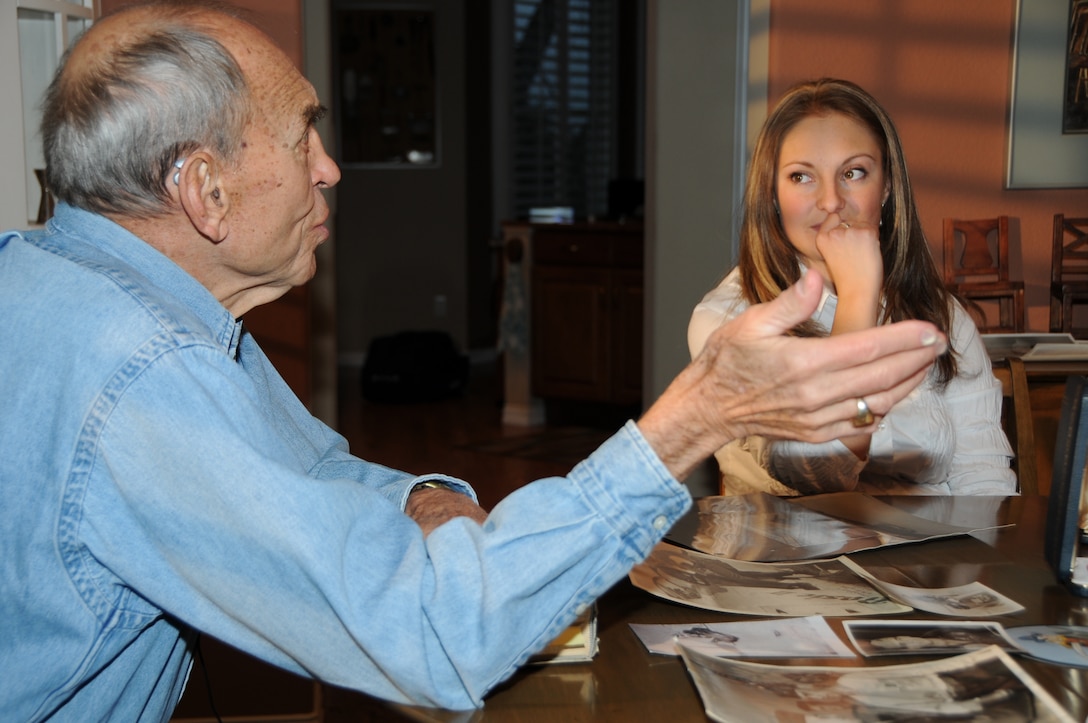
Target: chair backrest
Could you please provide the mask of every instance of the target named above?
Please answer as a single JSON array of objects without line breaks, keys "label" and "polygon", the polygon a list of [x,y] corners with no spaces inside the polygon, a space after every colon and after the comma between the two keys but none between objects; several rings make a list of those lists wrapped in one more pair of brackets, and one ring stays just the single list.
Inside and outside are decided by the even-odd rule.
[{"label": "chair backrest", "polygon": [[1011,357],[994,363],[993,370],[995,377],[1001,381],[1003,390],[1002,424],[1016,455],[1014,466],[1018,479],[1020,495],[1039,495],[1036,453],[1034,437],[1034,418],[1032,412],[1027,379],[1023,361],[1019,358]]},{"label": "chair backrest", "polygon": [[1008,247],[1008,216],[1000,216],[995,218],[974,220],[944,218],[943,235],[944,267],[945,283],[949,285],[976,282],[1006,282],[1009,278]]},{"label": "chair backrest", "polygon": [[1053,228],[1051,282],[1057,284],[1071,281],[1088,282],[1088,218],[1072,218],[1059,214],[1055,214]]}]

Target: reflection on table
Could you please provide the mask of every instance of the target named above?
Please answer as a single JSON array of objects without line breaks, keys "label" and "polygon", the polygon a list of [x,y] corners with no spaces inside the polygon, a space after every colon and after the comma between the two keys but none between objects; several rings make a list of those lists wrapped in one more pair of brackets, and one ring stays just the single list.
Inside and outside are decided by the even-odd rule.
[{"label": "reflection on table", "polygon": [[[677,624],[752,619],[673,604],[654,597],[623,580],[599,601],[599,655],[591,662],[526,667],[490,695],[483,710],[455,712],[372,702],[379,720],[456,722],[507,721],[521,723],[563,721],[706,721],[706,713],[680,659],[649,654],[629,628],[628,623]],[[1057,583],[1042,556],[1047,500],[1041,496],[1003,499],[920,497],[881,498],[920,517],[966,526],[981,526],[979,516],[992,516],[994,524],[1014,525],[963,536],[860,552],[850,556],[878,577],[909,579],[914,586],[945,587],[979,581],[1025,606],[1024,612],[994,619],[1007,628],[1048,624],[1088,625],[1088,600],[1075,597]],[[1018,662],[1079,721],[1088,716],[1088,669],[1068,668],[1021,657]],[[891,656],[874,659],[860,657],[838,661],[797,659],[778,664],[869,666],[918,661],[917,657]],[[900,618],[935,619],[933,615],[915,611]],[[833,629],[846,640],[840,619],[829,619]]]}]

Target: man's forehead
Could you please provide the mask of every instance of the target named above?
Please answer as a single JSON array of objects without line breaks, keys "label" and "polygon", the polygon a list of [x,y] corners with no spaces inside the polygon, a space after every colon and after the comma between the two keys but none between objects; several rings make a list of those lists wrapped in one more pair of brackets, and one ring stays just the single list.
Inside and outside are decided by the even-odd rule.
[{"label": "man's forehead", "polygon": [[216,35],[241,68],[254,99],[265,112],[285,113],[302,122],[308,123],[311,115],[319,105],[315,91],[310,83],[298,70],[294,64],[271,38],[254,26],[227,16],[223,21],[222,30]]}]

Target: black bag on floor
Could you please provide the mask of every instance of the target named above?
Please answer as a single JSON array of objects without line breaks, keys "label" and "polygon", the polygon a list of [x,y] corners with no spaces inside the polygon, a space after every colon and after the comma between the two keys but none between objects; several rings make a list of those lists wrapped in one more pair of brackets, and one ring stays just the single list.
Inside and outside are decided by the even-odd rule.
[{"label": "black bag on floor", "polygon": [[364,398],[378,402],[412,402],[441,400],[461,393],[467,385],[469,370],[469,357],[458,350],[453,340],[447,333],[438,331],[411,331],[375,338],[370,343],[362,371],[361,385]]}]

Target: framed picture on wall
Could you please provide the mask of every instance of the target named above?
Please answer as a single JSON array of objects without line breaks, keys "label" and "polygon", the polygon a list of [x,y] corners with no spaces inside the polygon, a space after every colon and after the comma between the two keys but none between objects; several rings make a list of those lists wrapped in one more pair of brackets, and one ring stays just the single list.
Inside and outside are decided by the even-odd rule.
[{"label": "framed picture on wall", "polygon": [[335,0],[332,11],[334,95],[339,162],[347,167],[433,168],[439,164],[439,123],[434,41],[435,19],[433,9],[408,5],[380,5],[349,0]]},{"label": "framed picture on wall", "polygon": [[1088,164],[1082,160],[1088,157],[1088,0],[1019,0],[1018,5],[1013,57],[1006,187],[1012,189],[1088,187]]},{"label": "framed picture on wall", "polygon": [[1063,133],[1088,133],[1088,0],[1070,0],[1068,28],[1068,41],[1066,45],[1066,61],[1064,66]]}]

